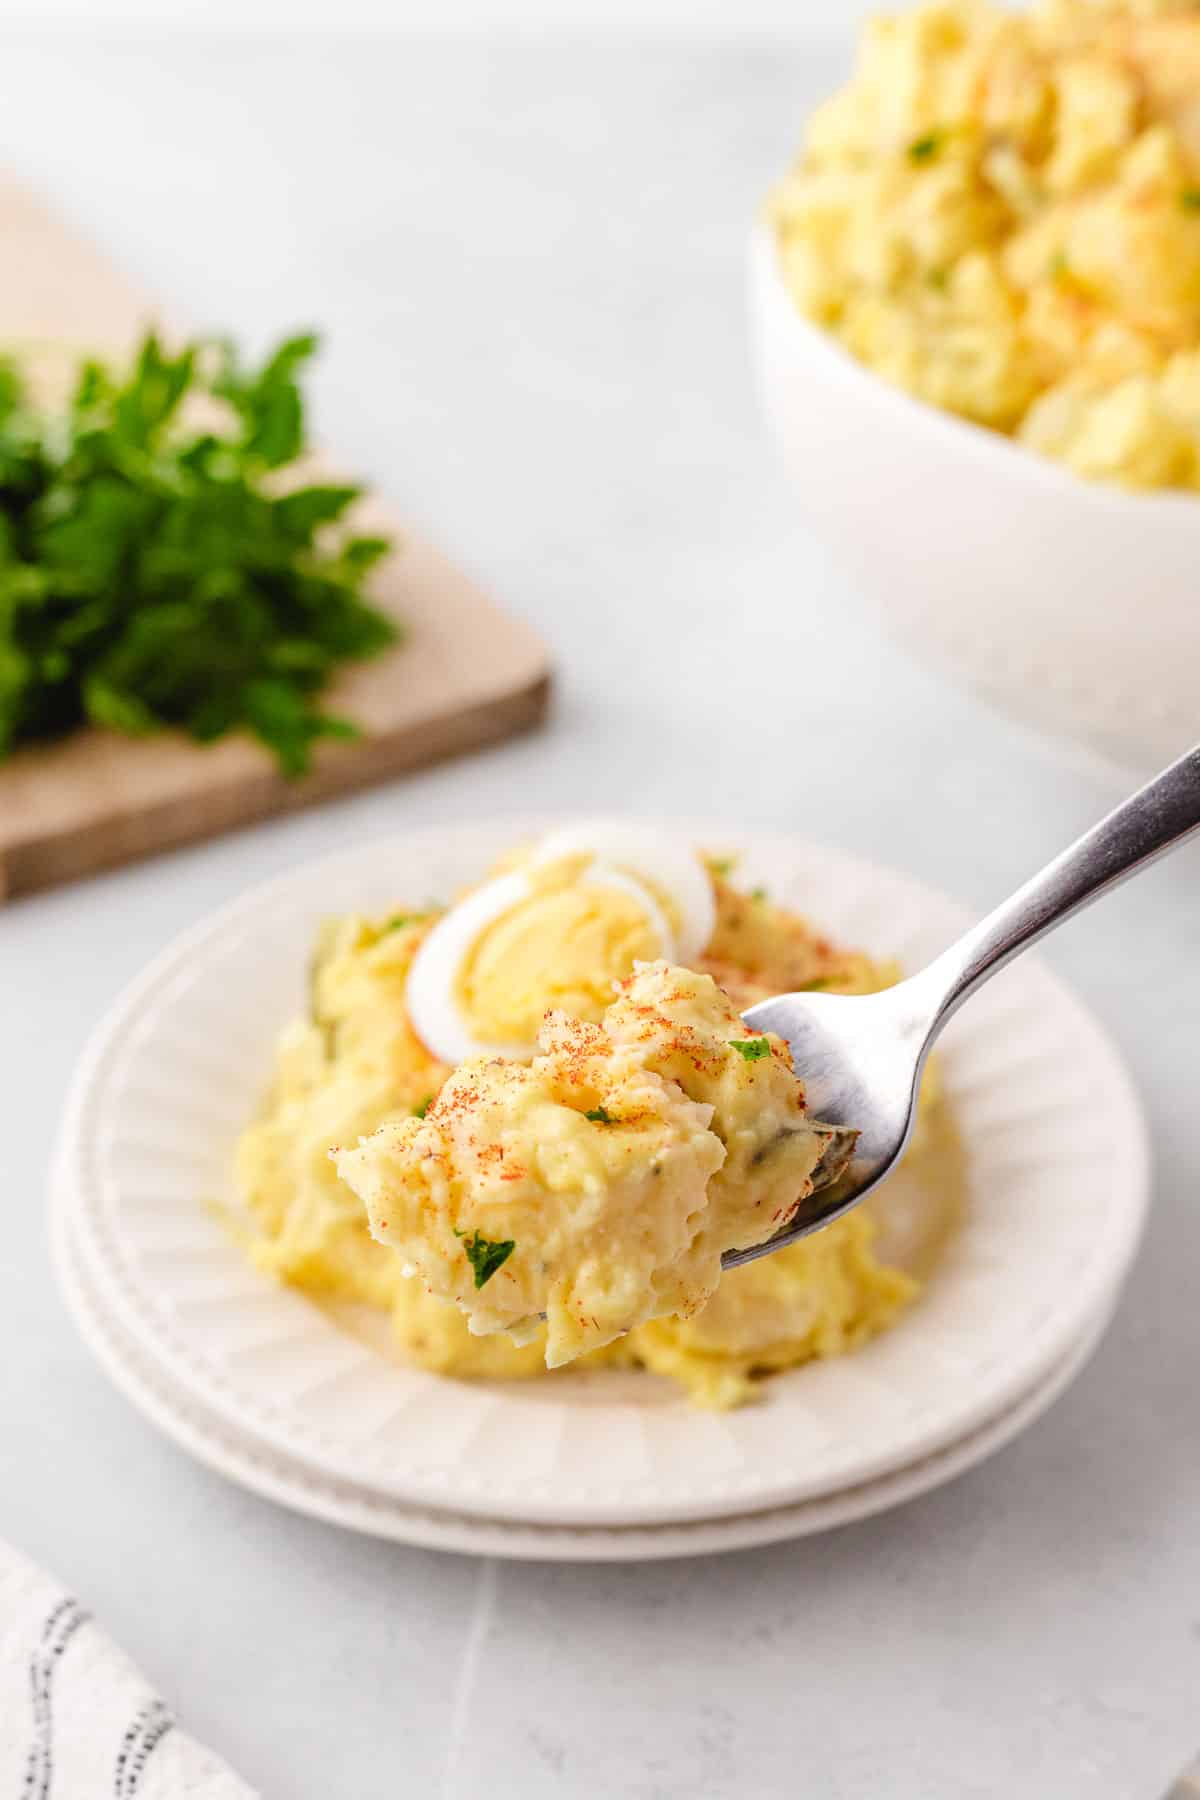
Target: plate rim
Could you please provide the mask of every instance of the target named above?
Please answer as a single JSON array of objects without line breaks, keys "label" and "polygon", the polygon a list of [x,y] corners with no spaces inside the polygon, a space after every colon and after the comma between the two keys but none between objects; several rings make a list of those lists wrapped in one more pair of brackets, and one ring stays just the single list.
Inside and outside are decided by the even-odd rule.
[{"label": "plate rim", "polygon": [[520,1562],[610,1564],[729,1554],[835,1530],[909,1503],[958,1478],[1002,1450],[1051,1409],[1093,1359],[1120,1301],[1119,1280],[1065,1355],[1005,1412],[941,1449],[891,1472],[825,1495],[778,1507],[697,1520],[621,1526],[599,1526],[487,1518],[439,1508],[420,1508],[330,1477],[265,1445],[240,1437],[190,1396],[173,1393],[160,1372],[149,1369],[90,1287],[70,1238],[69,1209],[56,1190],[51,1205],[51,1254],[62,1294],[84,1342],[120,1394],[169,1441],[201,1465],[268,1502],[337,1528],[416,1548]]},{"label": "plate rim", "polygon": [[[197,947],[218,939],[242,921],[297,888],[311,889],[323,874],[389,859],[398,863],[445,851],[450,838],[505,834],[510,842],[560,823],[562,815],[520,815],[415,828],[309,859],[234,898],[175,936],[121,992],[91,1034],[72,1081],[59,1143],[63,1177],[80,1219],[79,1243],[93,1276],[144,1351],[177,1362],[169,1332],[131,1307],[88,1226],[77,1195],[80,1125],[85,1101],[108,1050],[162,980],[179,969]],[[1110,1285],[1124,1281],[1142,1235],[1149,1190],[1149,1140],[1136,1091],[1112,1040],[1072,991],[1036,958],[1026,960],[1075,1026],[1087,1032],[1124,1109],[1123,1145],[1132,1171],[1120,1242],[1114,1244],[1091,1290],[1037,1354],[1008,1373],[975,1408],[961,1408],[953,1422],[923,1433],[920,1454],[930,1454],[997,1415],[1065,1350],[1080,1320]],[[527,1495],[476,1511],[473,1516],[615,1529],[614,1517],[627,1524],[721,1517],[750,1510],[767,1510],[841,1488],[842,1482],[829,1476],[822,1484],[776,1483],[755,1508],[741,1496],[704,1495],[687,1500],[602,1502]],[[836,847],[825,847],[801,836],[720,822],[659,819],[662,828],[693,841],[740,846],[749,857],[778,854],[848,868],[869,888],[872,882],[901,883],[917,905],[969,920],[969,914],[943,894],[907,874]],[[362,1477],[314,1446],[298,1445],[293,1434],[269,1417],[248,1415],[238,1395],[225,1404],[205,1368],[184,1362],[173,1370],[173,1379],[203,1402],[237,1420],[239,1431],[271,1443],[278,1453],[299,1460],[318,1473],[358,1484]],[[453,1491],[444,1481],[388,1485],[385,1490],[404,1505],[443,1508]],[[859,1457],[856,1479],[873,1480],[910,1460],[907,1451]]]}]

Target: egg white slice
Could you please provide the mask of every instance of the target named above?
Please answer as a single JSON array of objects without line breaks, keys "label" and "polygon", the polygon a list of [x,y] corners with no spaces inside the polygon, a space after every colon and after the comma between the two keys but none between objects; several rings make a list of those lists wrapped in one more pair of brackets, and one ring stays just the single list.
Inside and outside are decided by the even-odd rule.
[{"label": "egg white slice", "polygon": [[573,855],[592,854],[598,867],[613,868],[650,882],[673,902],[679,916],[676,944],[677,959],[688,965],[706,949],[716,927],[716,907],[712,879],[698,854],[666,842],[649,827],[624,820],[606,820],[601,818],[558,829],[539,842],[531,859],[537,865]]},{"label": "egg white slice", "polygon": [[[413,1029],[432,1055],[452,1067],[473,1057],[492,1056],[527,1062],[536,1052],[535,1044],[487,1042],[474,1036],[454,992],[461,967],[480,934],[496,919],[533,896],[537,888],[528,874],[518,871],[492,879],[451,908],[430,931],[413,960],[406,986],[406,1004]],[[678,959],[676,940],[669,921],[654,895],[624,871],[594,862],[579,879],[579,885],[615,888],[631,896],[646,916],[662,945],[660,954],[670,962]]]}]

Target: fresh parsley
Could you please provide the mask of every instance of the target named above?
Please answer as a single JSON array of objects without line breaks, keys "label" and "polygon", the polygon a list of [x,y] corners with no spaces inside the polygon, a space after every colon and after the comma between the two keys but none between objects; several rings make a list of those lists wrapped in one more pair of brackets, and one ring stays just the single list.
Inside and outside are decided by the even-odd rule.
[{"label": "fresh parsley", "polygon": [[771,1052],[769,1040],[764,1036],[754,1038],[728,1041],[729,1046],[747,1062],[755,1061],[770,1056]]},{"label": "fresh parsley", "polygon": [[84,360],[67,406],[50,417],[35,410],[16,364],[0,360],[0,759],[23,741],[59,736],[88,721],[139,737],[172,726],[205,743],[240,729],[257,736],[289,777],[306,772],[315,739],[356,736],[354,723],[324,711],[319,696],[340,664],[378,654],[397,639],[397,627],[364,597],[364,578],[391,547],[387,538],[355,534],[344,519],[360,488],[326,481],[300,485],[292,467],[305,449],[304,407],[298,376],[317,348],[311,334],[287,339],[257,367],[246,366],[229,344],[201,340],[171,351],[149,332],[127,370]]},{"label": "fresh parsley", "polygon": [[418,1105],[413,1108],[412,1116],[418,1119],[424,1119],[435,1098],[434,1094],[428,1094],[424,1098]]},{"label": "fresh parsley", "polygon": [[455,1228],[455,1235],[463,1240],[464,1250],[474,1272],[474,1285],[477,1291],[484,1286],[508,1259],[515,1249],[515,1241],[492,1242],[478,1232],[469,1235]]},{"label": "fresh parsley", "polygon": [[1180,195],[1180,204],[1185,211],[1194,212],[1200,212],[1200,187],[1191,186],[1183,189]]},{"label": "fresh parsley", "polygon": [[907,153],[910,161],[917,163],[927,162],[935,156],[940,148],[943,140],[943,134],[937,131],[931,131],[912,141],[908,146]]},{"label": "fresh parsley", "polygon": [[609,1125],[616,1122],[614,1118],[602,1103],[595,1108],[587,1111],[584,1116],[588,1121]]},{"label": "fresh parsley", "polygon": [[386,920],[381,929],[381,935],[386,935],[419,921],[423,915],[414,913],[396,913]]},{"label": "fresh parsley", "polygon": [[749,898],[754,902],[761,904],[766,902],[768,898],[768,894],[767,889],[763,886],[756,886],[750,892]]}]

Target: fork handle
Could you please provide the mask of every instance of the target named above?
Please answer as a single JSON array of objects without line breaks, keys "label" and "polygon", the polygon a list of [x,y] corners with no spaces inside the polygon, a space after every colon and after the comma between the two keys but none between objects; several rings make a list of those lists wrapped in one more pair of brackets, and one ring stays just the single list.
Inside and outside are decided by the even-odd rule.
[{"label": "fork handle", "polygon": [[1183,841],[1200,828],[1200,749],[1197,745],[1115,809],[946,950],[916,980],[932,999],[931,1037],[981,984],[1025,949],[1095,899]]}]

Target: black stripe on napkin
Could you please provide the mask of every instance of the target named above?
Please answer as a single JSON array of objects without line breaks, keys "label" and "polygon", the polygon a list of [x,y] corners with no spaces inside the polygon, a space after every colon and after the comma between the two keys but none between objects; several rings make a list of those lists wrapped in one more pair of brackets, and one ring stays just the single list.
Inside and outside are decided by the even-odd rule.
[{"label": "black stripe on napkin", "polygon": [[157,1745],[174,1725],[173,1717],[161,1701],[155,1699],[141,1708],[124,1734],[114,1773],[114,1800],[135,1800],[148,1759]]},{"label": "black stripe on napkin", "polygon": [[90,1616],[73,1598],[59,1601],[45,1620],[40,1640],[30,1659],[29,1674],[33,1732],[22,1791],[22,1800],[48,1800],[53,1776],[53,1686],[55,1674],[67,1645]]}]

